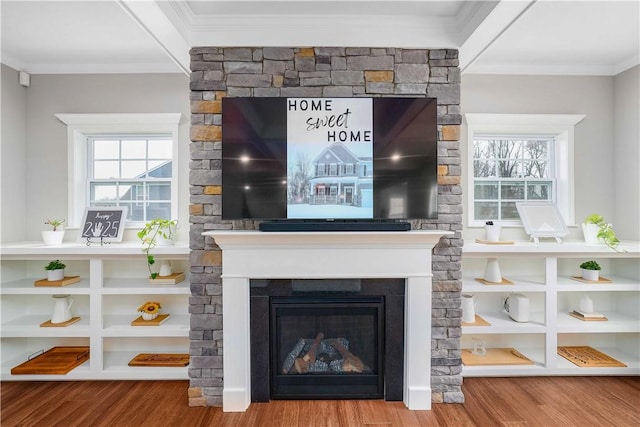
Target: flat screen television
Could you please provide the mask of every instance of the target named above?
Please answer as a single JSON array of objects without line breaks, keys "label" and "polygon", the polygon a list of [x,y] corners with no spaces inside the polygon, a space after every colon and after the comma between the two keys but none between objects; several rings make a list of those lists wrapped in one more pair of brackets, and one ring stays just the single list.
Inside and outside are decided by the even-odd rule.
[{"label": "flat screen television", "polygon": [[229,97],[222,100],[222,219],[244,219],[307,221],[394,221],[410,219],[437,219],[437,103],[435,98],[379,97],[329,98]]}]

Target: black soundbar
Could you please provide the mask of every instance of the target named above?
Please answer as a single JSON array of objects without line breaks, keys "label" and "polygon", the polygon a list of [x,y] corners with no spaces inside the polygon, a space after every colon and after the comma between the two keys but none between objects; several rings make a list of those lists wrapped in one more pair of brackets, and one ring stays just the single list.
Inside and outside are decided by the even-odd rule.
[{"label": "black soundbar", "polygon": [[259,224],[259,230],[265,232],[320,232],[353,231],[409,231],[412,225],[408,222],[382,221],[309,221],[281,220],[279,221],[267,221]]}]

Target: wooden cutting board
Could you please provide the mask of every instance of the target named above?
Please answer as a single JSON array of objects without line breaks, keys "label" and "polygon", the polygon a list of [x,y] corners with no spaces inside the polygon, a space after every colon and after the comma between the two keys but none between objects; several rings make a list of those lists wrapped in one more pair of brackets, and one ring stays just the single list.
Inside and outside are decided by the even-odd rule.
[{"label": "wooden cutting board", "polygon": [[189,365],[189,354],[138,354],[129,362],[128,366],[143,366],[166,367],[181,367]]},{"label": "wooden cutting board", "polygon": [[557,350],[558,354],[576,365],[580,367],[626,367],[627,365],[589,346],[558,346]]},{"label": "wooden cutting board", "polygon": [[60,347],[54,347],[47,351],[11,369],[11,375],[28,374],[42,374],[65,375],[76,367],[89,360],[90,354],[90,347],[86,346],[62,346]]},{"label": "wooden cutting board", "polygon": [[473,353],[471,349],[462,349],[461,354],[463,364],[467,366],[482,366],[505,365],[531,365],[533,362],[514,348],[486,348],[487,352],[485,356],[480,356]]}]

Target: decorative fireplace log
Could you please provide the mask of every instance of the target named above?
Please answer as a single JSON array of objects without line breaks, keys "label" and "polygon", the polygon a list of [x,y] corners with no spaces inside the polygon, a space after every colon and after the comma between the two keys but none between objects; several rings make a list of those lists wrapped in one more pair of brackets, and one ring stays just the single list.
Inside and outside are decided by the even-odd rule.
[{"label": "decorative fireplace log", "polygon": [[349,372],[362,373],[364,369],[364,364],[361,359],[351,353],[336,339],[331,340],[331,344],[334,348],[340,352],[343,357],[343,364],[342,368],[343,372]]},{"label": "decorative fireplace log", "polygon": [[291,370],[294,365],[295,361],[295,355],[300,354],[306,344],[306,340],[304,338],[300,338],[293,350],[288,355],[285,360],[283,364],[283,374],[288,374]]},{"label": "decorative fireplace log", "polygon": [[315,338],[309,350],[306,355],[301,358],[296,358],[294,363],[295,369],[298,374],[305,374],[309,372],[309,366],[315,364],[316,358],[316,352],[324,335],[321,331]]}]

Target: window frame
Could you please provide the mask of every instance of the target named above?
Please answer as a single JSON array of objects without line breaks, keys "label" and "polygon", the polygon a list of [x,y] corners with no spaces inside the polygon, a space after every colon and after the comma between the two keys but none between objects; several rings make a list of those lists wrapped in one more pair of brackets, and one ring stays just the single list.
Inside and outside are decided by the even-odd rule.
[{"label": "window frame", "polygon": [[[473,143],[475,135],[516,136],[526,135],[534,137],[554,137],[553,151],[550,155],[551,161],[550,167],[554,167],[555,185],[554,191],[556,204],[567,225],[575,225],[574,180],[574,140],[575,126],[587,116],[580,114],[501,114],[467,113],[465,117],[467,126],[467,176],[465,184],[467,191],[467,227],[481,227],[485,225],[485,220],[475,220],[475,200],[473,188],[474,181],[473,170]],[[501,225],[517,227],[522,227],[522,221],[500,221]]]},{"label": "window frame", "polygon": [[[68,228],[79,228],[85,209],[88,205],[87,185],[88,175],[88,138],[97,135],[150,134],[148,135],[170,134],[172,139],[173,163],[174,167],[171,182],[171,218],[178,218],[178,171],[179,123],[182,117],[181,113],[126,113],[122,114],[54,114],[60,121],[67,125],[68,209],[67,224]],[[125,229],[140,228],[145,223],[138,221],[126,221]]]}]

